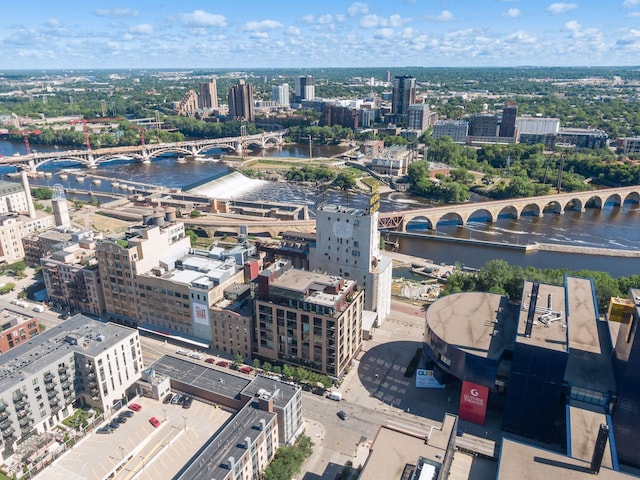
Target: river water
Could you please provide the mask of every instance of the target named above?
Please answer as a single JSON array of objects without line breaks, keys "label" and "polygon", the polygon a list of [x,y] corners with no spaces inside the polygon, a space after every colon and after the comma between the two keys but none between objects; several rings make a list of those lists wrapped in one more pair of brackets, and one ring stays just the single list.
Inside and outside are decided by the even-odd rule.
[{"label": "river water", "polygon": [[[439,224],[437,232],[429,231],[419,221],[409,225],[408,231],[416,235],[412,238],[388,236],[399,241],[399,252],[450,264],[458,262],[477,269],[493,258],[501,258],[512,264],[542,268],[588,269],[606,271],[615,276],[626,276],[640,273],[640,259],[609,256],[599,256],[540,251],[528,252],[495,246],[458,244],[438,240],[449,237],[487,241],[499,244],[525,244],[538,242],[628,250],[640,250],[640,208],[625,203],[621,208],[608,205],[602,210],[589,209],[584,213],[569,211],[562,215],[547,213],[542,217],[524,216],[519,219],[501,218],[491,224],[482,221],[472,222],[463,227],[452,224]],[[225,152],[217,149],[208,151],[204,159],[182,160],[175,156],[160,157],[147,164],[125,160],[111,162],[89,171],[71,162],[51,163],[40,168],[48,175],[32,179],[33,184],[51,187],[58,182],[66,188],[88,190],[95,192],[124,193],[121,185],[133,182],[177,188],[185,188],[198,185],[195,191],[222,198],[272,201],[313,206],[317,192],[311,187],[283,182],[270,182],[254,179],[248,179],[237,173],[229,174],[228,169],[216,160]],[[381,212],[427,207],[430,203],[422,198],[396,192],[381,196]],[[368,200],[365,195],[333,191],[327,193],[327,202],[363,208]],[[309,150],[307,145],[288,145],[281,149],[254,153],[259,156],[309,158]],[[0,142],[0,156],[26,152],[23,143]],[[312,157],[330,156],[341,152],[341,147],[313,146]],[[91,181],[92,176],[115,178],[117,182],[102,180],[98,185]],[[0,175],[16,170],[11,167],[0,167]],[[54,149],[37,146],[41,152]],[[63,169],[67,172],[65,178],[59,178]]]}]

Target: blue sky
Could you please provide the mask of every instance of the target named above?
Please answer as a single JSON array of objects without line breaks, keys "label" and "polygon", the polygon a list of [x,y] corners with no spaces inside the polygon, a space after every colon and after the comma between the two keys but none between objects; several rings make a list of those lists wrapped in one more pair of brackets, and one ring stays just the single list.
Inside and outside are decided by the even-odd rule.
[{"label": "blue sky", "polygon": [[19,0],[3,2],[0,18],[0,69],[99,68],[235,68],[302,67],[500,66],[521,65],[561,66],[640,65],[640,0],[569,0],[560,2],[536,0],[382,0],[353,2],[332,0],[153,0],[92,1],[62,0]]}]

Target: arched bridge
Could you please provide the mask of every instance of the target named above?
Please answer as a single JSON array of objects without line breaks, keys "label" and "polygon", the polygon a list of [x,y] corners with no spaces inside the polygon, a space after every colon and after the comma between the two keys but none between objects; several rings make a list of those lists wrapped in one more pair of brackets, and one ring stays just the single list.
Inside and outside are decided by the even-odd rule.
[{"label": "arched bridge", "polygon": [[75,160],[89,168],[96,168],[98,164],[118,158],[129,157],[147,164],[153,158],[168,153],[176,153],[180,155],[195,156],[211,148],[223,148],[240,155],[252,146],[263,149],[282,145],[287,131],[267,132],[261,134],[222,138],[187,141],[172,143],[149,144],[147,145],[103,148],[88,150],[72,150],[35,153],[24,155],[17,155],[1,158],[0,165],[13,165],[22,169],[33,170],[43,164],[54,161],[67,160]]},{"label": "arched bridge", "polygon": [[465,225],[471,220],[494,222],[500,217],[510,217],[516,219],[526,214],[542,217],[545,212],[549,213],[562,214],[569,209],[584,212],[585,207],[603,209],[605,204],[611,204],[619,206],[626,202],[640,204],[640,186],[630,186],[580,192],[573,192],[542,196],[476,203],[456,204],[429,208],[390,212],[380,212],[379,217],[379,229],[405,231],[408,223],[414,220],[426,221],[429,229],[436,230],[439,222],[444,219],[457,221],[459,225]]}]

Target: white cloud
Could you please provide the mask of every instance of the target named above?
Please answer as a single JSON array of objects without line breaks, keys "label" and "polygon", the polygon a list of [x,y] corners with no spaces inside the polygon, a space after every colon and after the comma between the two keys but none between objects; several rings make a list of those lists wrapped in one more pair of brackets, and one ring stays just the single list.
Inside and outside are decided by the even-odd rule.
[{"label": "white cloud", "polygon": [[624,0],[623,5],[622,3],[623,8],[631,8],[635,7],[640,4],[640,0]]},{"label": "white cloud", "polygon": [[258,39],[267,39],[269,38],[269,34],[266,32],[253,32],[250,36],[251,38]]},{"label": "white cloud", "polygon": [[54,18],[50,18],[45,22],[46,26],[53,28],[58,28],[62,26],[61,22],[58,19]]},{"label": "white cloud", "polygon": [[391,28],[384,28],[377,30],[375,34],[374,33],[374,38],[379,39],[389,39],[393,37],[394,30]]},{"label": "white cloud", "polygon": [[640,12],[636,11],[635,12],[631,12],[627,14],[627,17],[630,18],[640,18]]},{"label": "white cloud", "polygon": [[375,14],[370,14],[361,18],[360,22],[360,26],[365,29],[377,28],[396,27],[400,27],[411,19],[404,19],[399,15],[396,14],[392,15],[388,18],[381,17]]},{"label": "white cloud", "polygon": [[521,30],[514,33],[507,37],[505,41],[512,43],[532,44],[537,42],[537,37],[534,36],[526,32]]},{"label": "white cloud", "polygon": [[221,15],[209,13],[202,10],[195,10],[191,13],[180,14],[180,17],[184,25],[200,27],[227,27],[227,18]]},{"label": "white cloud", "polygon": [[103,17],[124,17],[128,16],[135,17],[139,16],[139,12],[137,10],[128,8],[115,8],[110,10],[108,9],[100,9],[96,10],[95,15]]},{"label": "white cloud", "polygon": [[325,14],[327,15],[323,15],[318,18],[317,22],[322,25],[329,24],[333,22],[333,16],[330,14]]},{"label": "white cloud", "polygon": [[269,30],[283,27],[283,24],[277,21],[273,20],[264,20],[262,21],[252,21],[245,24],[242,28],[243,31],[256,31]]},{"label": "white cloud", "polygon": [[360,2],[355,2],[347,9],[347,13],[349,16],[364,15],[368,14],[369,13],[369,9],[368,4]]},{"label": "white cloud", "polygon": [[446,22],[455,20],[455,17],[452,12],[447,10],[444,10],[439,13],[441,14],[436,15],[426,16],[427,20],[442,22]]},{"label": "white cloud", "polygon": [[310,14],[307,14],[302,17],[303,22],[308,23],[314,23],[315,19],[314,15]]},{"label": "white cloud", "polygon": [[554,3],[549,5],[546,10],[549,14],[556,15],[561,14],[578,8],[578,5],[575,3],[569,3],[561,2],[559,3]]},{"label": "white cloud", "polygon": [[521,16],[522,12],[517,8],[511,8],[501,14],[503,15],[501,16],[508,18],[516,18]]},{"label": "white cloud", "polygon": [[292,26],[291,26],[287,28],[286,32],[290,35],[295,36],[299,36],[301,33],[300,29],[296,27]]},{"label": "white cloud", "polygon": [[154,28],[152,25],[148,24],[139,24],[134,26],[129,29],[129,32],[134,33],[146,35],[150,35],[154,33]]}]

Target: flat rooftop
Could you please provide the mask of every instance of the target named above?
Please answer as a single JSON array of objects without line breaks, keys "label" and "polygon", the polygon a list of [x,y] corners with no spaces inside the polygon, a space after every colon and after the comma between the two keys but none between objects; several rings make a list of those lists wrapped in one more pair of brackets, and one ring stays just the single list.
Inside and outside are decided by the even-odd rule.
[{"label": "flat rooftop", "polygon": [[514,344],[515,322],[508,313],[506,308],[506,297],[497,294],[478,292],[469,292],[449,295],[442,297],[430,306],[426,314],[427,325],[437,336],[450,345],[454,345],[468,354],[490,359],[498,360],[505,349],[512,349]]},{"label": "flat rooftop", "polygon": [[457,417],[446,414],[441,430],[433,428],[431,432],[425,432],[425,436],[420,436],[398,430],[388,426],[381,426],[372,444],[370,454],[359,478],[363,480],[400,479],[407,464],[415,465],[421,456],[434,466],[441,466],[445,456],[448,441],[456,422]]},{"label": "flat rooftop", "polygon": [[606,322],[599,320],[596,309],[595,298],[591,280],[572,277],[567,277],[566,281],[568,304],[567,316],[569,347],[569,356],[565,373],[565,380],[575,387],[600,392],[616,392],[616,387],[613,368],[610,353],[613,347]]},{"label": "flat rooftop", "polygon": [[[137,334],[137,330],[113,323],[103,323],[79,314],[52,328],[32,338],[26,343],[15,347],[0,356],[0,392],[15,388],[16,383],[42,370],[58,363],[63,360],[68,361],[70,353],[77,352],[90,357],[94,357],[121,341],[130,335]],[[72,344],[69,340],[77,342]]]},{"label": "flat rooftop", "polygon": [[[532,299],[533,282],[525,281],[521,308],[518,322],[516,342],[526,344],[560,352],[568,352],[568,335],[566,325],[566,316],[565,307],[566,303],[564,287],[540,283],[536,300],[536,309],[530,336],[526,336],[527,320]],[[550,319],[544,324],[545,316]]]},{"label": "flat rooftop", "polygon": [[[571,457],[582,460],[586,462],[590,462],[592,457],[600,425],[608,423],[604,414],[581,408],[570,406],[567,421],[570,427]],[[611,451],[611,445],[609,441],[605,450],[602,465],[613,470],[613,465]]]},{"label": "flat rooftop", "polygon": [[[546,450],[530,445],[503,438],[497,480],[511,480],[515,479],[522,480],[557,479],[568,480],[586,480],[595,478],[589,470],[590,462],[568,457],[560,453]],[[615,480],[637,478],[628,474],[602,467],[597,478],[601,480]]]},{"label": "flat rooftop", "polygon": [[193,362],[183,358],[175,357],[172,355],[164,355],[150,366],[155,369],[156,373],[168,376],[170,378],[183,383],[195,386],[204,390],[232,399],[239,400],[240,394],[249,384],[251,380],[214,368]]}]

